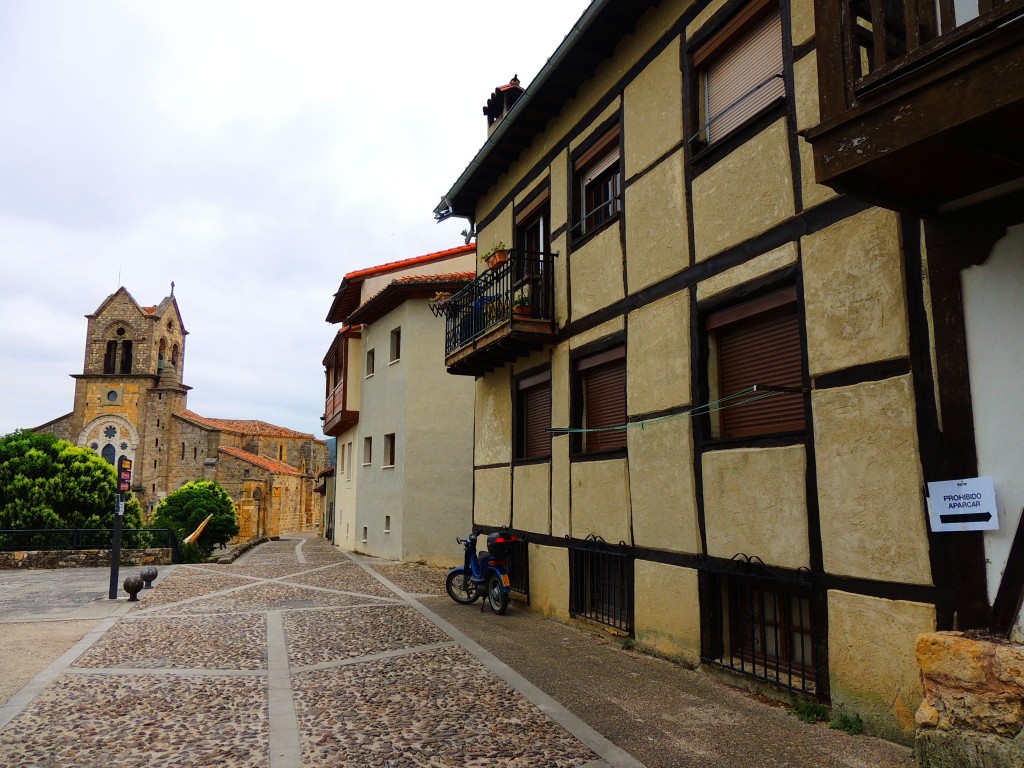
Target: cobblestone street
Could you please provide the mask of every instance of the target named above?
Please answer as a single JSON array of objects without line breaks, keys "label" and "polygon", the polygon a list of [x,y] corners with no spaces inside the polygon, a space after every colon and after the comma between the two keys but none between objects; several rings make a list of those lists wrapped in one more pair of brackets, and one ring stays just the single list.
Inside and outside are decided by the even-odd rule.
[{"label": "cobblestone street", "polygon": [[264,544],[234,565],[176,566],[122,616],[100,625],[76,647],[83,651],[29,701],[25,691],[6,708],[8,724],[0,731],[0,765],[10,768],[233,766],[284,768],[303,766],[580,766],[637,763],[609,763],[488,669],[487,665],[420,612],[404,592],[443,591],[439,570],[381,564],[379,571],[315,538],[297,538]]},{"label": "cobblestone street", "polygon": [[800,722],[781,705],[743,692],[677,664],[623,648],[617,639],[553,622],[514,603],[504,618],[452,602],[443,592],[443,569],[349,555],[312,536],[294,536],[257,547],[231,565],[186,565],[163,568],[153,590],[143,590],[139,603],[106,600],[107,570],[0,571],[0,679],[14,681],[0,697],[0,765],[4,768],[238,768],[388,768],[453,767],[524,768],[912,768],[915,762],[908,747]]}]

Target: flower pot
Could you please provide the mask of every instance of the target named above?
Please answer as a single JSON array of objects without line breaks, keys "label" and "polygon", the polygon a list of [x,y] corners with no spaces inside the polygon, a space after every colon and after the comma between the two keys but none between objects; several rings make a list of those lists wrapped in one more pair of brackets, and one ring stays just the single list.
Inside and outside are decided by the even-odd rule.
[{"label": "flower pot", "polygon": [[528,305],[514,305],[513,308],[513,314],[517,317],[532,317],[532,308]]},{"label": "flower pot", "polygon": [[509,253],[507,249],[500,249],[495,251],[486,258],[486,262],[489,269],[494,269],[504,263],[508,260]]}]

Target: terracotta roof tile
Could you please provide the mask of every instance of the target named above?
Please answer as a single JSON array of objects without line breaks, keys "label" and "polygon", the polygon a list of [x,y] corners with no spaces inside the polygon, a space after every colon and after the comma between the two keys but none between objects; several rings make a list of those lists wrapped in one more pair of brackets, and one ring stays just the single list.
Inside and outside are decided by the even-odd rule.
[{"label": "terracotta roof tile", "polygon": [[218,452],[246,462],[276,474],[280,474],[298,476],[302,474],[296,468],[283,462],[254,454],[235,447],[222,446],[218,448]]},{"label": "terracotta roof tile", "polygon": [[475,272],[458,272],[432,275],[412,275],[400,277],[393,280],[380,291],[354,310],[349,317],[350,321],[362,323],[372,322],[393,309],[409,298],[415,297],[426,289],[433,288],[437,289],[446,288],[454,292],[477,277]]},{"label": "terracotta roof tile", "polygon": [[316,439],[312,434],[300,432],[257,420],[245,420],[217,419],[205,417],[188,410],[184,410],[177,415],[209,428],[240,435],[275,437],[283,437],[305,439]]},{"label": "terracotta roof tile", "polygon": [[476,246],[471,244],[397,261],[389,262],[384,264],[347,273],[345,278],[350,280],[354,278],[364,278],[368,276],[417,265],[452,256],[474,251]]}]

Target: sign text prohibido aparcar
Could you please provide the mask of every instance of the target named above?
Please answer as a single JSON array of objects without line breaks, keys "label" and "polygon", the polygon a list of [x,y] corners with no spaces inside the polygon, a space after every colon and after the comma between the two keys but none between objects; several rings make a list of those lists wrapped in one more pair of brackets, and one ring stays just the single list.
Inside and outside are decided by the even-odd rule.
[{"label": "sign text prohibido aparcar", "polygon": [[930,526],[933,532],[973,531],[980,530],[998,530],[999,524],[992,477],[979,477],[966,479],[932,482],[927,484]]}]

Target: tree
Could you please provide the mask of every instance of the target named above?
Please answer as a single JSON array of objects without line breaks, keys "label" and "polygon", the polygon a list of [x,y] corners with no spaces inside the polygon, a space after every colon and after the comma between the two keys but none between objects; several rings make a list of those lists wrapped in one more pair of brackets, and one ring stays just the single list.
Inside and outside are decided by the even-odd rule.
[{"label": "tree", "polygon": [[212,481],[200,480],[187,483],[168,495],[158,507],[150,524],[152,528],[172,528],[180,539],[187,537],[211,514],[212,518],[196,541],[204,555],[208,556],[216,545],[225,544],[239,532],[234,502],[221,486]]},{"label": "tree", "polygon": [[[116,490],[116,473],[113,466],[89,449],[77,447],[50,434],[38,434],[28,430],[21,430],[0,437],[0,529],[112,528],[114,520],[114,502]],[[130,498],[127,504],[123,524],[127,528],[139,528],[141,524],[141,509],[137,501]]]}]

